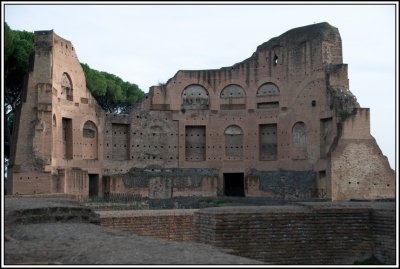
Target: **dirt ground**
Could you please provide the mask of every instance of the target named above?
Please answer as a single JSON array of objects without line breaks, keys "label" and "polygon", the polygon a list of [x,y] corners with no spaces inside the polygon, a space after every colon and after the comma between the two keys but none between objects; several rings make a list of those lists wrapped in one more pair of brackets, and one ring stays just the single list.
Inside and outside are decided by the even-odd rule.
[{"label": "dirt ground", "polygon": [[239,265],[262,264],[262,262],[228,254],[230,250],[223,250],[207,245],[189,241],[183,242],[177,242],[136,235],[100,226],[92,223],[63,221],[40,223],[22,223],[15,219],[16,213],[35,208],[64,207],[80,207],[79,203],[68,199],[36,198],[31,197],[25,198],[5,197],[4,210],[5,217],[4,252],[4,265],[22,264],[27,265],[101,265],[223,265]]}]

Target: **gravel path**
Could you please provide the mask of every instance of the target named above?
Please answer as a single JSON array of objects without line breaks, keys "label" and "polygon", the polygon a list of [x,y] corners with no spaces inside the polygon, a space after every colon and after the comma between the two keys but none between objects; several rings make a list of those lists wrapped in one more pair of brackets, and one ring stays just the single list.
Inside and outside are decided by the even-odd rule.
[{"label": "gravel path", "polygon": [[54,200],[47,198],[5,198],[5,223],[6,227],[4,249],[4,265],[19,264],[106,264],[151,265],[169,265],[173,264],[180,265],[186,264],[191,265],[201,265],[224,264],[229,265],[262,264],[262,262],[228,254],[230,250],[223,250],[207,245],[194,242],[177,242],[136,235],[88,223],[65,223],[61,222],[32,224],[18,224],[7,222],[7,218],[11,216],[15,210],[27,209],[56,206],[77,206],[76,202]]}]

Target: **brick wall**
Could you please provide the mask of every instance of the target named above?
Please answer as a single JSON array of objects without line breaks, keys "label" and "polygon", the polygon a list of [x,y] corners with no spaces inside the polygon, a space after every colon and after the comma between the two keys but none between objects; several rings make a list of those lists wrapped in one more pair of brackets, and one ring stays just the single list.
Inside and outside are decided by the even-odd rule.
[{"label": "brick wall", "polygon": [[265,207],[212,208],[199,211],[194,214],[194,225],[197,230],[196,240],[208,244],[227,249],[232,249],[236,255],[256,259],[273,264],[351,264],[355,261],[365,259],[374,254],[384,263],[395,263],[395,212],[375,212],[371,221],[371,209],[364,207],[353,208],[349,207],[317,207],[309,208],[294,206],[270,206]]},{"label": "brick wall", "polygon": [[[291,30],[258,46],[250,58],[231,66],[208,70],[180,70],[165,84],[151,87],[149,92],[131,108],[129,114],[109,114],[102,110],[86,87],[85,75],[71,42],[58,36],[52,31],[35,32],[35,62],[22,96],[21,108],[17,114],[10,160],[10,181],[18,180],[17,174],[13,178],[12,173],[29,173],[35,171],[50,173],[55,183],[52,187],[43,187],[41,183],[31,182],[31,175],[19,176],[19,183],[10,183],[9,193],[70,192],[88,194],[83,184],[76,184],[80,189],[62,188],[59,171],[76,167],[98,179],[95,193],[101,195],[105,192],[133,193],[158,198],[168,198],[173,196],[222,195],[230,182],[225,180],[224,174],[245,174],[245,195],[297,199],[316,197],[334,200],[392,198],[395,194],[394,172],[370,134],[369,109],[361,109],[349,89],[347,65],[342,63],[342,46],[339,30],[325,22]],[[218,174],[193,187],[192,178],[188,178],[189,184],[175,184],[184,181],[181,176],[175,181],[153,177],[145,187],[134,188],[126,187],[126,176],[130,176],[132,169],[145,169],[150,166],[158,166],[164,169],[216,169]],[[282,171],[299,171],[299,178],[301,173],[313,170],[312,186],[308,180],[293,183],[284,176],[272,181],[250,177],[248,170],[265,171],[265,175]],[[298,185],[307,187],[308,191],[299,190]],[[347,121],[339,119],[349,113]],[[350,113],[357,107],[357,113]],[[336,139],[340,131],[340,140]]]},{"label": "brick wall", "polygon": [[9,187],[10,193],[15,194],[24,194],[22,195],[31,194],[39,194],[50,193],[52,185],[51,173],[42,173],[33,171],[31,172],[25,172],[21,173],[13,172],[13,180],[8,183]]},{"label": "brick wall", "polygon": [[270,264],[349,264],[366,259],[374,255],[382,262],[386,264],[395,264],[396,260],[396,216],[394,203],[379,203],[372,206],[368,203],[349,203],[340,205],[328,203],[302,203],[303,207],[299,205],[243,207],[230,207],[210,208],[199,210],[192,209],[184,210],[148,210],[126,211],[99,211],[101,221],[101,225],[128,231],[136,234],[172,240],[191,240],[233,250],[233,254],[263,261]]},{"label": "brick wall", "polygon": [[374,240],[374,255],[382,262],[386,264],[395,264],[396,262],[396,214],[394,206],[391,208],[377,209],[373,210],[372,215],[372,221]]},{"label": "brick wall", "polygon": [[190,240],[194,240],[193,231],[193,226],[192,222],[194,210],[181,210],[149,210],[131,211],[107,212],[108,211],[99,212],[102,226],[106,226],[111,228],[115,228],[131,232],[135,234],[146,236],[151,236],[164,239],[180,241]]},{"label": "brick wall", "polygon": [[336,146],[330,154],[330,163],[328,171],[330,175],[332,183],[332,200],[365,199],[395,198],[395,172],[390,166],[387,157],[383,155],[375,139],[370,135],[369,118],[369,109],[357,109],[354,114],[348,117],[343,123],[341,135]]},{"label": "brick wall", "polygon": [[205,160],[206,152],[206,130],[205,126],[186,126],[185,139],[185,156],[187,161],[203,161]]}]

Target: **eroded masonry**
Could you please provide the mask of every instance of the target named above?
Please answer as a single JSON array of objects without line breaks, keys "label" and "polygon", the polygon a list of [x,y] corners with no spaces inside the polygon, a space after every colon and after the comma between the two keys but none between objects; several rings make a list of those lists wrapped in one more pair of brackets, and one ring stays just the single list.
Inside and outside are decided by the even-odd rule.
[{"label": "eroded masonry", "polygon": [[231,66],[213,70],[180,70],[165,85],[152,87],[143,99],[132,107],[129,114],[107,114],[98,105],[86,87],[85,76],[71,42],[59,37],[52,31],[35,31],[35,57],[16,122],[8,188],[11,194],[69,194],[78,196],[101,195],[109,193],[132,193],[152,198],[168,198],[180,196],[261,196],[290,200],[325,198],[333,200],[395,198],[395,174],[370,133],[369,108],[361,108],[349,89],[347,65],[343,63],[341,38],[338,29],[324,22],[291,30],[260,45],[250,58]]}]

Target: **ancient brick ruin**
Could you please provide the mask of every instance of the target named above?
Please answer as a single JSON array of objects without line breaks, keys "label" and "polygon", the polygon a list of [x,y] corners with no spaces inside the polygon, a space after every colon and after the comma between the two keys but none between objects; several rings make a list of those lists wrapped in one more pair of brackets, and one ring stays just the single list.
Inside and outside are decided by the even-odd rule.
[{"label": "ancient brick ruin", "polygon": [[8,190],[12,194],[67,194],[76,196],[101,195],[108,193],[131,193],[153,198],[168,198],[180,196],[261,196],[289,200],[320,198],[335,200],[391,198],[395,197],[395,175],[370,132],[368,108],[361,108],[348,87],[347,64],[343,64],[341,39],[338,29],[324,22],[291,30],[260,45],[250,58],[231,66],[213,70],[180,70],[164,85],[151,87],[143,99],[132,107],[129,114],[106,114],[86,88],[85,76],[72,44],[51,31],[35,31],[35,55],[14,131],[14,144],[9,172]]}]

